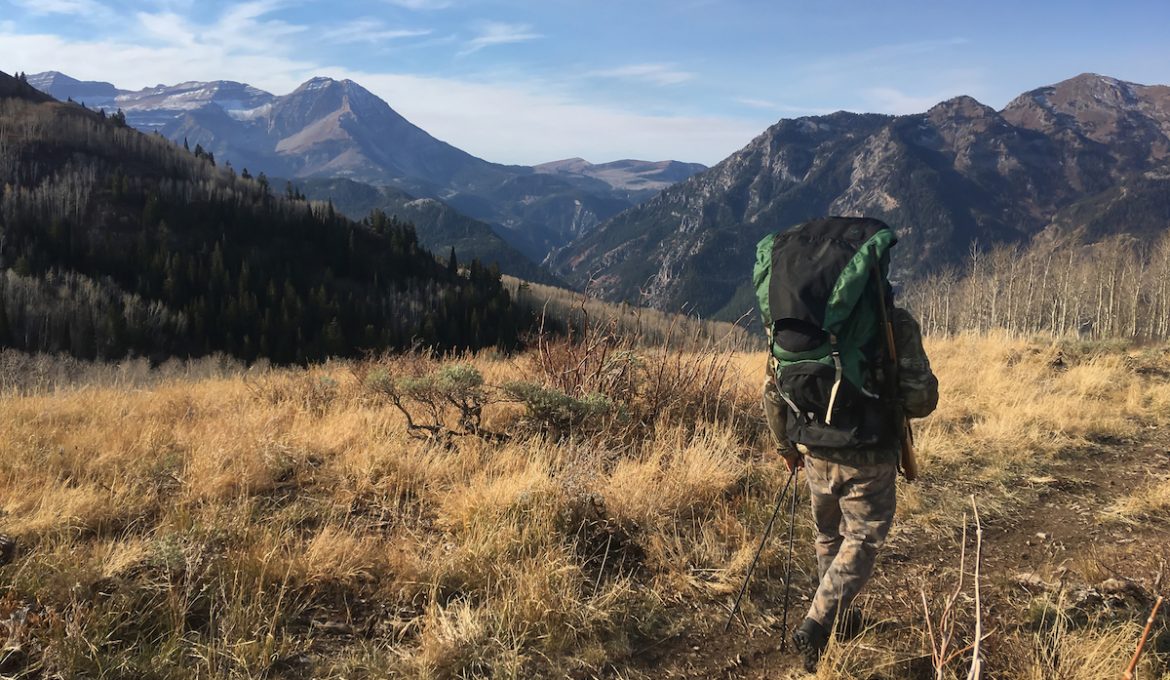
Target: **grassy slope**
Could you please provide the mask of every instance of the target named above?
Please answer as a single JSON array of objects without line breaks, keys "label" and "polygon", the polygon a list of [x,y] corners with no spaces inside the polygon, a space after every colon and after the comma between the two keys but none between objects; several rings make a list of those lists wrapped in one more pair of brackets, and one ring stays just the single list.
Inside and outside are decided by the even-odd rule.
[{"label": "grassy slope", "polygon": [[[651,677],[723,674],[720,644],[736,652],[773,641],[783,555],[780,541],[765,551],[745,614],[751,633],[721,639],[722,619],[762,530],[784,473],[761,452],[766,441],[757,407],[762,354],[684,354],[645,349],[619,357],[633,368],[628,381],[597,378],[586,390],[606,384],[646,421],[559,445],[523,427],[518,404],[494,403],[483,414],[486,429],[518,433],[506,444],[461,437],[448,449],[408,437],[403,418],[360,378],[379,368],[399,376],[434,367],[421,358],[386,359],[377,366],[334,363],[306,370],[244,371],[208,362],[151,373],[138,365],[84,369],[3,356],[5,393],[0,399],[0,529],[19,539],[17,560],[0,569],[0,617],[11,621],[2,672],[97,677],[324,677]],[[943,404],[918,430],[924,480],[899,487],[900,518],[878,578],[901,574],[940,598],[954,587],[957,539],[969,493],[978,497],[990,543],[1032,506],[1026,482],[1155,426],[1170,427],[1170,351],[1059,346],[998,337],[934,340],[928,345],[943,386]],[[1103,619],[1089,605],[1068,631],[1030,633],[1038,600],[995,588],[1007,575],[984,574],[997,635],[987,645],[988,673],[1001,678],[1098,678],[1101,666],[1118,674],[1136,639],[1138,610]],[[922,677],[923,626],[912,611],[874,591],[867,603],[895,626],[836,649],[822,677]],[[1118,490],[1115,504],[1091,509],[1102,523],[1124,522],[1140,536],[1170,518],[1169,482],[1152,477]],[[568,349],[560,361],[535,352],[515,358],[469,357],[491,386],[519,378],[548,382],[577,358]],[[763,651],[769,670],[741,668],[742,677],[776,677],[792,659]],[[804,518],[798,534],[801,573],[813,567]],[[1167,658],[1149,655],[1141,678],[1168,673]],[[959,637],[970,640],[971,601],[961,601]],[[1068,583],[1091,579],[1089,571],[1066,561]],[[1137,562],[1114,566],[1149,587]],[[808,595],[811,582],[801,576],[797,594]]]},{"label": "grassy slope", "polygon": [[657,346],[668,342],[672,346],[690,349],[716,347],[721,350],[750,351],[763,348],[761,337],[746,330],[746,319],[738,317],[727,321],[716,321],[687,315],[667,313],[648,308],[605,302],[565,288],[529,282],[505,275],[502,280],[516,302],[543,313],[548,319],[571,320],[578,327],[603,321],[611,325],[615,334],[641,345]]}]

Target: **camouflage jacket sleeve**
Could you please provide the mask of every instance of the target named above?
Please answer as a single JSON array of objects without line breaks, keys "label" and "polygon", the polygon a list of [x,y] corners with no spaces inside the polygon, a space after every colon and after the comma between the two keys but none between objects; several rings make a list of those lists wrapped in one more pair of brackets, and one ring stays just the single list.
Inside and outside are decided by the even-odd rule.
[{"label": "camouflage jacket sleeve", "polygon": [[894,308],[891,315],[898,357],[898,387],[906,417],[919,418],[926,417],[936,409],[939,397],[937,377],[932,372],[929,360],[924,350],[920,326],[911,314],[904,309]]},{"label": "camouflage jacket sleeve", "polygon": [[763,386],[763,401],[764,413],[767,425],[773,437],[778,450],[783,454],[796,451],[795,450],[787,435],[787,419],[788,407],[784,404],[769,370]]}]

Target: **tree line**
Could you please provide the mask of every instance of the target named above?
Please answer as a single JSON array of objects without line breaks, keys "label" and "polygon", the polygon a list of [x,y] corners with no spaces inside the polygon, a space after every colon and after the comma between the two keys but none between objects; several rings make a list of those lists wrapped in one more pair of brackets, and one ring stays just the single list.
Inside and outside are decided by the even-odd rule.
[{"label": "tree line", "polygon": [[0,343],[30,351],[68,352],[82,358],[194,356],[221,351],[248,360],[264,357],[284,364],[421,344],[441,349],[513,346],[531,319],[513,303],[494,266],[444,263],[422,248],[412,225],[377,211],[358,223],[339,215],[330,203],[310,203],[294,190],[275,196],[264,177],[238,177],[230,167],[217,167],[207,153],[195,154],[157,135],[138,133],[118,120],[74,105],[0,96]]},{"label": "tree line", "polygon": [[1140,340],[1170,340],[1170,229],[1156,239],[1121,234],[1087,244],[1079,234],[1035,239],[1030,245],[1004,244],[985,249],[973,244],[964,269],[946,269],[919,280],[908,282],[900,293],[903,303],[915,311],[926,333],[935,334],[1002,329],[1021,335],[1045,334],[1055,336],[1077,335],[1090,338],[1126,338]]}]

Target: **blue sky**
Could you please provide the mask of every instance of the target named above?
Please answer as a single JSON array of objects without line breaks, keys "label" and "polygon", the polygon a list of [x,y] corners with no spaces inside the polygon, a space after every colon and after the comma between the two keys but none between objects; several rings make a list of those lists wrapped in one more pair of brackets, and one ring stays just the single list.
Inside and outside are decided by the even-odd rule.
[{"label": "blue sky", "polygon": [[128,89],[189,80],[236,79],[282,95],[313,75],[352,78],[388,101],[399,112],[434,135],[491,161],[529,164],[578,155],[596,163],[628,157],[656,160],[670,158],[714,164],[779,119],[841,110],[915,113],[953,95],[968,94],[998,109],[1023,91],[1089,71],[1149,84],[1170,84],[1170,2],[1003,2],[816,0],[541,0],[254,0],[243,2],[192,0],[0,0],[0,71],[58,70],[82,79],[106,80]]}]

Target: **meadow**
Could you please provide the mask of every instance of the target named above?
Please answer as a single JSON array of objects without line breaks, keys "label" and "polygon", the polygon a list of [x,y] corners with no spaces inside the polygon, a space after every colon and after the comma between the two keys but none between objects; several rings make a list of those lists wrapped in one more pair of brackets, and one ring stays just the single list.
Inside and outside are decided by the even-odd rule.
[{"label": "meadow", "polygon": [[[668,342],[640,346],[601,331],[574,344],[550,338],[519,354],[397,355],[295,368],[247,367],[221,358],[151,367],[140,361],[105,365],[0,352],[0,531],[16,542],[0,559],[0,675],[24,678],[527,678],[802,677],[793,654],[779,652],[785,542],[776,537],[764,552],[741,616],[729,633],[722,628],[787,472],[772,452],[759,404],[765,356],[739,347],[672,348]],[[1119,678],[1135,648],[1170,552],[1170,346],[1017,337],[995,332],[931,338],[927,348],[943,387],[939,411],[916,426],[922,480],[900,485],[898,521],[863,603],[871,626],[860,638],[833,642],[819,678],[966,678],[979,614],[982,678]],[[810,520],[803,504],[797,514],[793,626],[814,588]],[[1170,678],[1170,635],[1163,615],[1146,647],[1137,678]],[[983,531],[977,560],[973,502]]]}]

